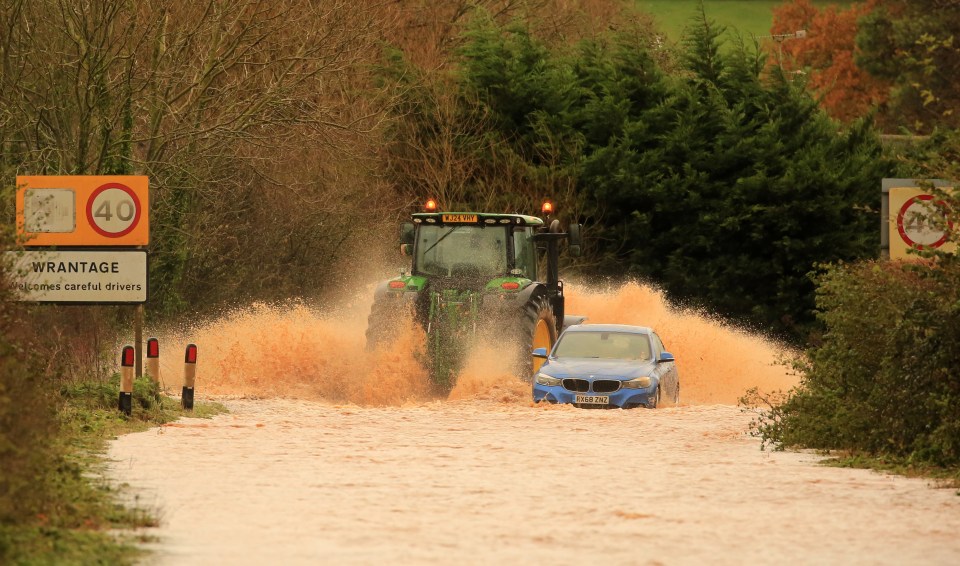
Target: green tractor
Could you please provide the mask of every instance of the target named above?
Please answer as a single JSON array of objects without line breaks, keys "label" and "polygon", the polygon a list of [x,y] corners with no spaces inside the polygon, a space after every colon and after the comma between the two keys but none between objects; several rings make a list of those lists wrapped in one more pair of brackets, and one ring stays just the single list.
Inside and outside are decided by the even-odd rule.
[{"label": "green tractor", "polygon": [[[566,232],[562,231],[558,220],[549,221],[530,215],[465,212],[438,212],[430,200],[426,212],[412,214],[412,221],[401,226],[401,251],[413,258],[411,270],[380,284],[377,288],[366,331],[367,350],[374,350],[392,339],[404,323],[412,318],[426,333],[426,349],[421,358],[438,392],[450,391],[463,365],[468,348],[475,338],[484,338],[493,343],[502,343],[518,375],[530,381],[544,360],[531,356],[531,349],[542,347],[550,349],[565,326],[578,323],[585,318],[565,315],[563,282],[558,278],[559,244],[567,240],[571,256],[580,256],[580,225],[571,223]],[[545,255],[546,271],[544,280],[539,275],[539,255]]]}]

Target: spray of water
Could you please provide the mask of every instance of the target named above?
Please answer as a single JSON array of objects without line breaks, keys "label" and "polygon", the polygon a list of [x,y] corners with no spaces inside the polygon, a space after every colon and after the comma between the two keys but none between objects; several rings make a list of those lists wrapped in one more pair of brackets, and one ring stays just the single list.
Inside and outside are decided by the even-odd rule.
[{"label": "spray of water", "polygon": [[161,334],[161,344],[172,344],[172,348],[161,347],[161,374],[163,385],[167,390],[178,392],[182,355],[178,345],[192,342],[198,344],[197,384],[198,394],[256,397],[287,397],[369,405],[401,405],[408,402],[419,402],[429,397],[429,384],[426,374],[412,354],[420,349],[422,337],[412,330],[398,333],[390,346],[373,353],[365,352],[366,313],[371,305],[369,300],[332,312],[325,312],[301,303],[278,305],[255,304],[193,328],[171,330]]},{"label": "spray of water", "polygon": [[704,314],[672,307],[659,291],[633,282],[616,288],[594,289],[573,285],[567,295],[567,312],[589,316],[588,323],[615,323],[648,326],[655,329],[669,351],[675,355],[681,379],[682,402],[690,404],[707,404],[711,403],[734,404],[747,389],[754,387],[767,392],[786,390],[796,385],[798,379],[784,362],[795,354],[782,345],[724,323]]},{"label": "spray of water", "polygon": [[[161,379],[167,391],[179,392],[183,345],[194,342],[199,348],[197,394],[256,397],[288,397],[372,406],[415,404],[437,399],[416,354],[423,346],[423,333],[412,327],[397,334],[391,345],[376,352],[366,352],[364,332],[373,294],[336,309],[317,309],[301,303],[281,305],[254,304],[193,328],[158,333],[161,339]],[[789,388],[797,381],[779,361],[787,354],[781,346],[698,314],[671,308],[658,291],[633,283],[607,289],[592,289],[573,285],[567,286],[567,312],[589,316],[589,322],[635,324],[655,327],[676,359],[681,378],[684,404],[733,403],[751,386],[770,391]],[[520,381],[502,356],[503,344],[487,344],[475,346],[447,399],[456,402],[480,399],[505,403],[530,403],[529,386]]]},{"label": "spray of water", "polygon": [[488,342],[478,344],[469,352],[465,365],[458,376],[455,386],[447,398],[452,401],[476,399],[490,400],[504,403],[527,402],[532,403],[530,390],[531,386],[518,378],[509,361],[510,357],[503,355],[503,345],[497,345]]}]

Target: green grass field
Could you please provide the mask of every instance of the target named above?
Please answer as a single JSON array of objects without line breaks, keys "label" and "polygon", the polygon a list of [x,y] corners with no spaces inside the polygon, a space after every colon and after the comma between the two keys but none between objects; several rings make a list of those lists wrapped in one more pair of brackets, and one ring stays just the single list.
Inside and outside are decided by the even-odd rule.
[{"label": "green grass field", "polygon": [[[727,28],[728,33],[739,33],[744,37],[769,35],[772,22],[772,9],[784,2],[777,0],[704,0],[705,9],[708,18]],[[663,31],[674,41],[680,41],[684,29],[698,12],[699,0],[637,0],[637,5],[644,11],[654,16]],[[832,4],[849,5],[850,1],[819,1],[814,0],[813,4],[820,7]]]}]

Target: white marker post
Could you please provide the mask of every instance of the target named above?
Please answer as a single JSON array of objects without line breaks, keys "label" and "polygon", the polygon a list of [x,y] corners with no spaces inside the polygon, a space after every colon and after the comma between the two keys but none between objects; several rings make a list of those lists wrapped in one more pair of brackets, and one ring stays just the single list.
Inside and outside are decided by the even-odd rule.
[{"label": "white marker post", "polygon": [[197,353],[197,346],[194,344],[189,344],[186,348],[185,355],[184,378],[184,383],[182,391],[182,408],[186,410],[192,410],[194,403],[194,390],[196,373]]},{"label": "white marker post", "polygon": [[146,355],[147,359],[147,371],[148,375],[153,381],[159,385],[160,381],[159,372],[159,342],[157,338],[152,337],[147,340],[147,351]]},{"label": "white marker post", "polygon": [[149,377],[157,387],[156,395],[159,402],[162,387],[160,379],[159,358],[159,342],[157,338],[153,337],[147,340],[147,350],[146,354],[147,360],[147,373]]},{"label": "white marker post", "polygon": [[132,403],[133,375],[135,359],[135,354],[133,346],[128,345],[123,347],[121,358],[121,370],[120,389],[118,407],[121,412],[129,416],[132,412]]}]

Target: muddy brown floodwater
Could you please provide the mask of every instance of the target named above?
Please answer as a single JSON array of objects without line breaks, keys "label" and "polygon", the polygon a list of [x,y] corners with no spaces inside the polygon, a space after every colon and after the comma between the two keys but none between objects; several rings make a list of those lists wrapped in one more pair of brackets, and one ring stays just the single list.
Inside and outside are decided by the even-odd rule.
[{"label": "muddy brown floodwater", "polygon": [[167,389],[176,393],[183,345],[190,340],[199,346],[197,397],[221,399],[232,412],[208,420],[187,418],[160,428],[121,437],[110,444],[110,478],[127,486],[127,496],[159,515],[148,564],[544,564],[702,564],[707,563],[960,564],[960,499],[955,490],[934,488],[927,481],[819,465],[813,453],[768,453],[747,433],[752,416],[735,405],[750,386],[770,391],[789,389],[797,380],[778,361],[788,355],[780,346],[694,314],[671,310],[658,293],[638,285],[570,294],[568,311],[590,315],[591,321],[654,325],[677,358],[684,394],[683,405],[655,410],[599,411],[531,404],[529,390],[500,365],[498,345],[479,345],[448,399],[431,398],[424,374],[411,354],[418,346],[415,332],[399,336],[392,350],[368,356],[362,349],[367,303],[360,301],[322,312],[303,306],[256,306],[191,329],[162,333],[162,376]]}]

